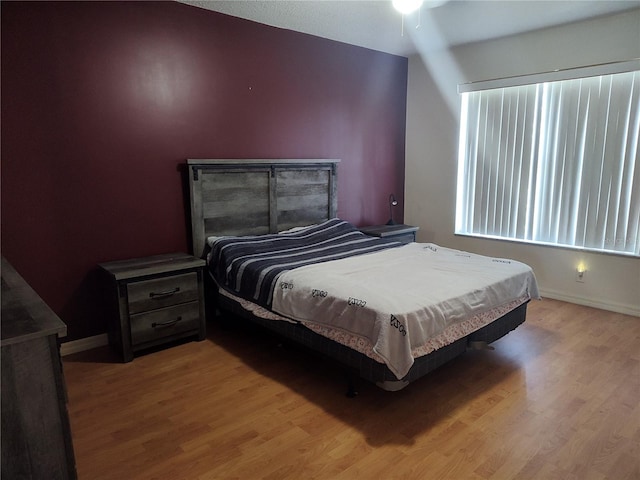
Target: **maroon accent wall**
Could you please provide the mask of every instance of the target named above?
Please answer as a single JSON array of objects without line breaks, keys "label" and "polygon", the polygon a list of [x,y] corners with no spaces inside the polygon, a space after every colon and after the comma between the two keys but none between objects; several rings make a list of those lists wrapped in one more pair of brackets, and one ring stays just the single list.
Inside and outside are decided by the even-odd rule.
[{"label": "maroon accent wall", "polygon": [[162,2],[1,2],[1,89],[2,97],[1,180],[1,252],[68,325],[70,340],[104,333],[106,317],[101,305],[97,268],[99,262],[189,249],[188,200],[182,166],[187,158],[339,158],[339,216],[358,225],[384,223],[388,218],[388,195],[393,192],[400,202],[395,219],[402,220],[407,72],[408,59],[238,19],[178,3]]}]

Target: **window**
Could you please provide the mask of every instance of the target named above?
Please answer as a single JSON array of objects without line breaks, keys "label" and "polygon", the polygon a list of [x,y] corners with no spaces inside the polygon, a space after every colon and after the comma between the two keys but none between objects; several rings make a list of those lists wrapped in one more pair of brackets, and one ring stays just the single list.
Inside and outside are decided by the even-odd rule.
[{"label": "window", "polygon": [[[635,65],[635,71],[516,85],[470,91],[462,89],[456,215],[456,233],[554,245],[640,256],[640,169],[637,163],[640,131],[640,73]],[[486,82],[492,88],[496,82]]]}]

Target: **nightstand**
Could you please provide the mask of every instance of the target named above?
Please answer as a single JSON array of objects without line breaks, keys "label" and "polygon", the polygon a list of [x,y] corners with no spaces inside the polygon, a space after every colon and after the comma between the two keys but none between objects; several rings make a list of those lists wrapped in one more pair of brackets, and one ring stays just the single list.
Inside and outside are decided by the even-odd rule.
[{"label": "nightstand", "polygon": [[124,363],[131,361],[135,352],[186,337],[197,336],[198,340],[204,340],[206,333],[206,323],[204,307],[203,272],[206,261],[183,253],[176,253],[135,259],[103,263],[98,266],[109,275],[109,281],[112,292],[112,313],[109,326],[109,344],[122,353]]},{"label": "nightstand", "polygon": [[378,225],[359,228],[360,231],[368,235],[389,239],[405,243],[416,242],[416,232],[420,227],[401,224],[395,224],[393,225]]}]

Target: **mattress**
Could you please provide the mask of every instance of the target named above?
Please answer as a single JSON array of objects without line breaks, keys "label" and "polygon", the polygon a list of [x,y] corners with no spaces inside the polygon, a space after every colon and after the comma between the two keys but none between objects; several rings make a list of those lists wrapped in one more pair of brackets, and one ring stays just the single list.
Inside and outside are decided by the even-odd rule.
[{"label": "mattress", "polygon": [[211,241],[210,265],[216,281],[226,294],[263,319],[299,322],[317,334],[357,351],[388,367],[397,380],[405,378],[417,358],[427,355],[482,329],[506,313],[539,296],[535,276],[527,265],[512,260],[487,257],[445,248],[432,244],[413,243],[403,246],[394,242],[365,236],[344,221],[334,220],[289,234],[248,237],[225,237]]}]

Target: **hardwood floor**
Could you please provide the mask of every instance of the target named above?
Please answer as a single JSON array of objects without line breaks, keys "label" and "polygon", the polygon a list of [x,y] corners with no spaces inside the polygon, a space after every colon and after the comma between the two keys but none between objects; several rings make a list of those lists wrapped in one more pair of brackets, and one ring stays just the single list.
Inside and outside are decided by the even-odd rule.
[{"label": "hardwood floor", "polygon": [[80,480],[129,479],[410,479],[640,479],[640,319],[547,299],[530,303],[527,322],[494,344],[495,350],[470,351],[399,392],[389,393],[362,382],[358,398],[345,398],[346,383],[339,369],[262,333],[209,325],[207,341],[186,343],[138,357],[131,363],[123,364],[106,348],[65,357],[63,362],[69,397],[69,408],[78,472]]}]

